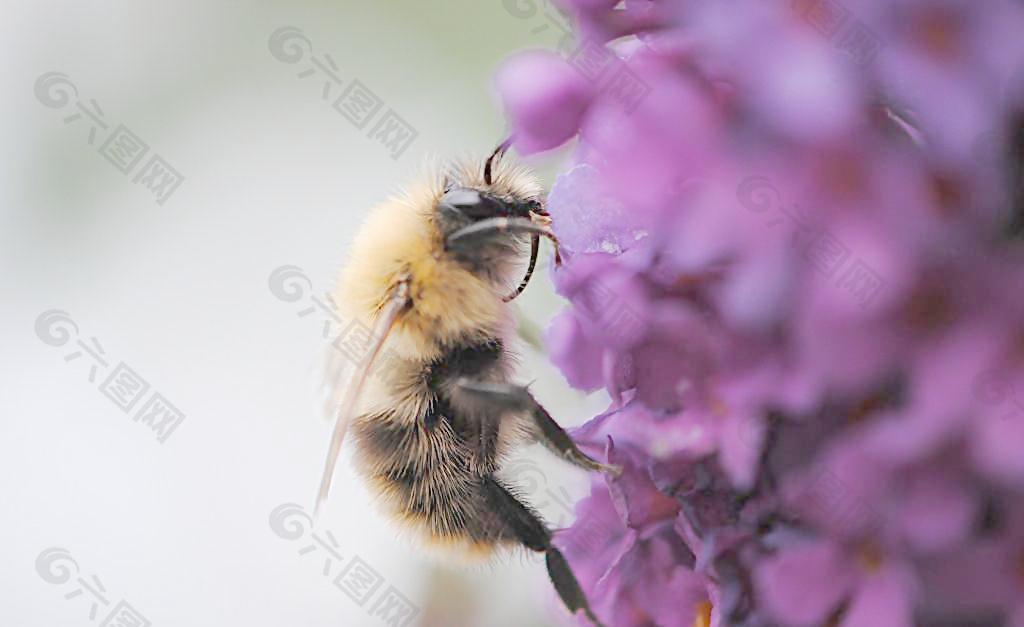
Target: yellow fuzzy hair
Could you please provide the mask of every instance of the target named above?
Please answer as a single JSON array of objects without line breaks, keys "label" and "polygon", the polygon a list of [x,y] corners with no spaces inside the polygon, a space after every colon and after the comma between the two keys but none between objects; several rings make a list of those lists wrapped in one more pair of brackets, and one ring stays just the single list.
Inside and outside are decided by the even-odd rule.
[{"label": "yellow fuzzy hair", "polygon": [[[370,327],[400,275],[408,273],[413,307],[399,318],[387,347],[403,356],[430,359],[440,356],[442,349],[460,339],[500,336],[509,323],[508,308],[501,299],[507,286],[496,286],[475,275],[444,253],[441,235],[435,223],[435,207],[444,192],[446,180],[468,187],[485,188],[480,160],[463,160],[445,169],[433,168],[407,191],[374,207],[371,211],[352,244],[347,262],[342,270],[334,297],[344,318],[358,320]],[[541,189],[535,178],[525,169],[499,161],[493,172],[491,191],[500,196],[538,197]],[[506,268],[509,282],[514,267]]]}]

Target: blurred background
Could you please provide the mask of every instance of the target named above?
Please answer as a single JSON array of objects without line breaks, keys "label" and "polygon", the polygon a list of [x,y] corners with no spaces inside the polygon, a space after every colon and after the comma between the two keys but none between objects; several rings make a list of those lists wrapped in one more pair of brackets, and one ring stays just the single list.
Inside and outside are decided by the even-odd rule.
[{"label": "blurred background", "polygon": [[[0,623],[14,627],[65,625],[303,625],[544,625],[558,623],[559,610],[540,561],[516,555],[470,570],[433,560],[379,517],[344,455],[329,505],[314,526],[309,516],[332,425],[316,414],[313,379],[329,313],[324,300],[351,238],[368,209],[417,173],[427,158],[486,153],[503,137],[504,125],[489,79],[501,59],[523,48],[556,48],[564,35],[564,20],[541,0],[338,2],[136,2],[7,2],[3,22],[0,248],[2,375],[0,379],[0,478],[5,514],[0,520],[0,586],[5,591]],[[573,501],[586,491],[584,477],[533,446],[514,459],[508,471],[555,527],[570,523]],[[574,393],[538,348],[524,348],[521,374],[564,425],[578,424],[605,407],[605,398]],[[543,272],[518,302],[527,327],[543,330],[561,305]],[[534,164],[549,184],[558,156]]]}]

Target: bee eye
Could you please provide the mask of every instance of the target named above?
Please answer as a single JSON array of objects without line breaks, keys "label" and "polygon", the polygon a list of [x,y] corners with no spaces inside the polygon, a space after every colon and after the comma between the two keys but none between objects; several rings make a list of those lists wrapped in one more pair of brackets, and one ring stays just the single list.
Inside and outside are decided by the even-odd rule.
[{"label": "bee eye", "polygon": [[510,210],[505,203],[491,195],[470,188],[455,188],[445,193],[440,202],[441,211],[455,212],[471,219],[476,220],[492,217],[508,215]]}]

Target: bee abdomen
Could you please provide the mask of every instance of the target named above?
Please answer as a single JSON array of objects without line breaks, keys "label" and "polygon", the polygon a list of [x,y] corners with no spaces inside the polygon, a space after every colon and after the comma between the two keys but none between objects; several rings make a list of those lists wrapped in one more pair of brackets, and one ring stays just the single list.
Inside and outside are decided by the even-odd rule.
[{"label": "bee abdomen", "polygon": [[448,420],[443,417],[432,430],[419,426],[403,426],[384,420],[362,421],[357,430],[360,457],[359,464],[388,512],[405,525],[413,527],[434,544],[463,546],[479,553],[517,540],[501,513],[500,504],[495,502],[502,492],[494,489],[498,484],[492,476],[476,474],[471,468],[465,445],[459,438]]},{"label": "bee abdomen", "polygon": [[503,340],[494,336],[452,346],[439,358],[409,369],[423,385],[403,385],[396,389],[419,395],[413,404],[425,408],[414,420],[394,413],[386,413],[361,417],[354,426],[359,468],[366,475],[388,511],[402,522],[415,528],[436,543],[468,545],[474,549],[489,548],[516,540],[501,517],[495,514],[492,471],[498,466],[498,458],[516,429],[502,427],[501,411],[474,405],[451,395],[454,382],[462,376],[490,380],[505,380],[509,366]]}]

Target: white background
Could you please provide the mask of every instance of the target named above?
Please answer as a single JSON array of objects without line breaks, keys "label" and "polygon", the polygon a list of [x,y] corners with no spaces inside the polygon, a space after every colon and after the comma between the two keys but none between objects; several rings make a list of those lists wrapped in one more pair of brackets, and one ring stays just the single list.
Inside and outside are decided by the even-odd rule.
[{"label": "white background", "polygon": [[[0,624],[11,627],[99,625],[116,602],[125,599],[157,627],[200,625],[297,626],[384,625],[367,610],[389,584],[422,608],[416,623],[427,625],[538,625],[558,623],[558,610],[541,564],[516,556],[470,571],[436,563],[395,533],[377,513],[343,457],[331,500],[317,530],[332,530],[346,562],[358,555],[386,581],[364,607],[331,584],[343,561],[325,578],[323,553],[298,554],[311,540],[290,541],[273,534],[267,518],[283,502],[311,507],[331,427],[313,411],[311,373],[322,341],[320,315],[297,316],[309,302],[283,303],[268,290],[268,276],[279,265],[300,266],[317,292],[328,290],[348,241],[368,208],[414,174],[427,156],[487,152],[502,136],[504,125],[489,82],[499,60],[521,47],[553,47],[560,34],[538,6],[523,0],[517,17],[498,0],[355,2],[38,2],[6,3],[3,7],[0,118],[0,492],[4,503],[0,524]],[[420,132],[409,150],[397,161],[321,99],[322,78],[297,78],[301,66],[282,63],[268,52],[268,36],[281,26],[297,26],[311,40],[315,54],[330,53],[343,80],[359,79]],[[186,414],[186,419],[164,444],[101,393],[100,383],[122,361]],[[107,134],[123,123],[186,178],[164,206],[97,152]],[[523,375],[564,424],[577,424],[603,408],[603,399],[575,394],[539,351],[525,350]],[[96,99],[111,127],[90,146],[85,120],[64,123],[74,108],[49,108],[35,98],[34,81],[50,70],[66,73],[83,101]],[[36,318],[51,308],[69,312],[83,341],[99,340],[111,365],[90,384],[87,358],[64,361],[76,345],[48,346],[35,335]],[[543,492],[563,487],[578,497],[585,478],[532,447],[520,478],[553,523],[570,520]],[[49,547],[66,548],[85,577],[99,576],[108,601],[91,621],[89,594],[65,599],[78,585],[48,583],[37,573],[36,558]],[[523,315],[544,328],[561,305],[542,271],[521,300]]]}]

